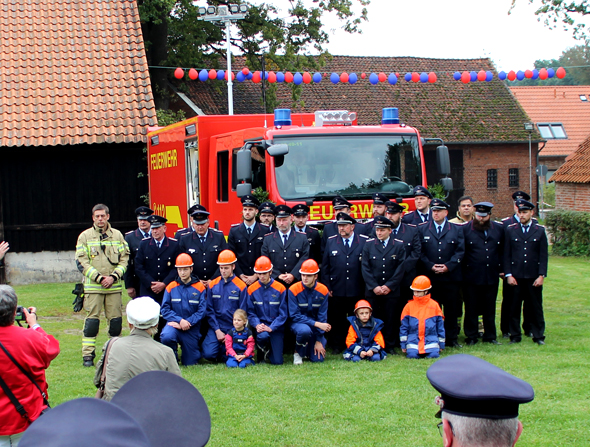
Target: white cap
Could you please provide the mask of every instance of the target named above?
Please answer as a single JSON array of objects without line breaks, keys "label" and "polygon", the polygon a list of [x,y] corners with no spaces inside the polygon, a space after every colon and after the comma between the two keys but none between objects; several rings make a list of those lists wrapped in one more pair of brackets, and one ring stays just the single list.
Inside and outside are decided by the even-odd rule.
[{"label": "white cap", "polygon": [[138,329],[148,329],[158,324],[160,313],[160,305],[150,297],[139,297],[132,300],[127,304],[126,310],[128,322]]}]

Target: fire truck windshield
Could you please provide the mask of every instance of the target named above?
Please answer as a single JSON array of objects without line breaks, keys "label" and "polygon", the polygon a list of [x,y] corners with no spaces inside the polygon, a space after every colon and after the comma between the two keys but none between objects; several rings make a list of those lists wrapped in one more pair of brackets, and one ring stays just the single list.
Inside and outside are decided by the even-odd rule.
[{"label": "fire truck windshield", "polygon": [[422,169],[417,135],[366,134],[359,135],[336,135],[285,137],[275,138],[274,143],[286,143],[289,147],[289,153],[284,156],[284,160],[277,160],[276,174],[278,190],[282,198],[286,200],[317,198],[332,198],[336,195],[342,195],[346,197],[369,198],[373,192],[396,193],[402,196],[410,196],[414,186],[422,183]]}]

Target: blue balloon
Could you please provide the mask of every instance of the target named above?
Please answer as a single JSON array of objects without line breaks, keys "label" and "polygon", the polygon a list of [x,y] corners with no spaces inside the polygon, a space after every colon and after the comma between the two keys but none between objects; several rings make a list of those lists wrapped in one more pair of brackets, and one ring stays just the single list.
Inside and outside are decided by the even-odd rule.
[{"label": "blue balloon", "polygon": [[516,75],[517,79],[520,81],[521,81],[525,78],[525,74],[524,73],[522,70],[519,70]]},{"label": "blue balloon", "polygon": [[395,73],[390,73],[390,75],[388,77],[388,81],[391,85],[395,85],[397,83],[398,79]]},{"label": "blue balloon", "polygon": [[204,82],[208,80],[208,72],[206,69],[202,69],[199,73],[199,77],[198,75],[199,80]]},{"label": "blue balloon", "polygon": [[285,81],[285,76],[283,72],[277,72],[276,74],[276,78],[277,82],[281,83]]},{"label": "blue balloon", "polygon": [[224,80],[225,76],[225,74],[224,70],[218,70],[217,73],[217,80]]},{"label": "blue balloon", "polygon": [[262,73],[264,73],[264,79],[267,80],[268,80],[269,74],[269,73],[270,72],[266,71]]},{"label": "blue balloon", "polygon": [[490,71],[486,71],[486,79],[485,77],[486,82],[488,82],[492,81],[493,77],[493,73]]},{"label": "blue balloon", "polygon": [[253,74],[251,71],[246,77],[247,80],[251,80],[253,78]]},{"label": "blue balloon", "polygon": [[369,82],[374,85],[378,83],[379,81],[378,75],[375,73],[371,73],[369,77]]},{"label": "blue balloon", "polygon": [[470,74],[470,81],[472,82],[476,82],[478,80],[477,77],[477,72],[473,71],[471,71]]},{"label": "blue balloon", "polygon": [[457,71],[455,72],[454,72],[453,76],[454,80],[459,81],[461,78],[461,73]]},{"label": "blue balloon", "polygon": [[507,74],[503,71],[502,71],[498,74],[498,78],[501,80],[505,80],[507,78]]},{"label": "blue balloon", "polygon": [[243,82],[246,78],[242,71],[238,71],[236,75],[236,80],[239,82]]},{"label": "blue balloon", "polygon": [[553,68],[549,68],[547,69],[548,77],[549,78],[553,78],[555,75],[555,70]]},{"label": "blue balloon", "polygon": [[532,79],[536,80],[537,78],[538,80],[539,75],[539,71],[537,69],[533,69],[532,71],[533,75],[532,73]]},{"label": "blue balloon", "polygon": [[355,84],[358,80],[358,75],[355,73],[351,73],[349,76],[349,83],[351,84]]},{"label": "blue balloon", "polygon": [[339,80],[340,82],[340,77],[337,73],[333,73],[330,75],[330,79],[333,84],[338,84]]},{"label": "blue balloon", "polygon": [[426,72],[422,72],[420,75],[420,82],[423,83],[427,83],[428,81],[428,74]]},{"label": "blue balloon", "polygon": [[405,81],[410,82],[411,82],[412,78],[412,73],[406,73],[404,77]]},{"label": "blue balloon", "polygon": [[293,79],[293,83],[296,85],[300,85],[301,84],[303,80],[302,75],[300,72],[296,72],[294,75]]},{"label": "blue balloon", "polygon": [[317,72],[313,74],[312,78],[314,83],[320,83],[322,79],[322,74]]}]

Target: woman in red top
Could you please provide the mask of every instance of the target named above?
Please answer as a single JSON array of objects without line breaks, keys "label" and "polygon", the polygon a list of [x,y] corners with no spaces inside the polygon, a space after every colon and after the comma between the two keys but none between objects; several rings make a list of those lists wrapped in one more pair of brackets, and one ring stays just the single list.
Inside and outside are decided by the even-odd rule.
[{"label": "woman in red top", "polygon": [[[43,392],[47,395],[47,384],[45,376],[45,371],[51,362],[60,352],[59,343],[53,336],[46,334],[37,322],[35,308],[23,309],[22,312],[29,329],[13,325],[17,311],[17,297],[13,288],[6,285],[0,285],[0,341],[4,347],[12,356],[32,377]],[[0,447],[9,446],[16,447],[23,433],[33,421],[37,419],[46,407],[40,391],[31,381],[0,348],[0,376],[23,407],[26,412],[26,417],[21,416],[2,388],[0,388]]]}]

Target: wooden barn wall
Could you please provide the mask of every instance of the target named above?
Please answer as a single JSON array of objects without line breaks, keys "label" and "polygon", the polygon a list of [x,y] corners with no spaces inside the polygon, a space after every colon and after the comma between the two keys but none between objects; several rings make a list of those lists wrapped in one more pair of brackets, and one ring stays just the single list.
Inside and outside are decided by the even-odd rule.
[{"label": "wooden barn wall", "polygon": [[128,231],[136,226],[134,208],[144,204],[141,197],[148,192],[147,175],[138,178],[138,173],[145,173],[147,169],[143,148],[141,144],[105,144],[70,146],[0,148],[0,192],[4,237],[10,243],[12,252],[32,252],[74,250],[78,233],[91,226],[91,210],[96,203],[105,203],[110,209],[110,221],[114,227],[122,231]]}]

